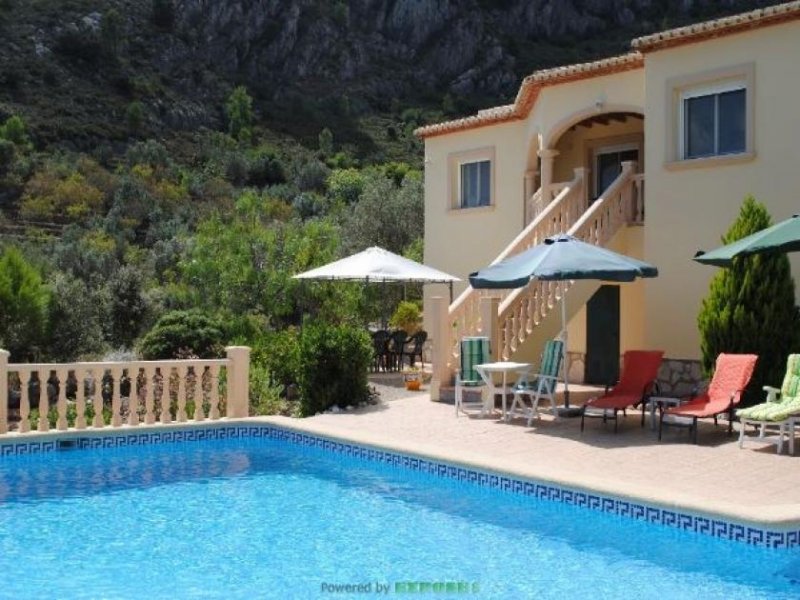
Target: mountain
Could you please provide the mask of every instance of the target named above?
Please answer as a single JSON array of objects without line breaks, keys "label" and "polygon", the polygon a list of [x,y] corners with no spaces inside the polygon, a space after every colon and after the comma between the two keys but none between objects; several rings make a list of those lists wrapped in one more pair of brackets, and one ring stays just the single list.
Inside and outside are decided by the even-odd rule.
[{"label": "mountain", "polygon": [[[104,142],[122,148],[130,136],[131,103],[141,103],[141,136],[181,136],[202,128],[224,128],[223,102],[234,86],[243,83],[254,97],[259,124],[265,129],[312,144],[321,128],[329,125],[338,139],[361,149],[362,155],[378,150],[381,135],[397,121],[401,134],[426,119],[447,117],[513,99],[521,77],[538,68],[586,60],[626,51],[630,37],[673,26],[777,3],[759,1],[717,0],[293,0],[0,0],[0,120],[15,112],[25,118],[37,146],[88,150]],[[399,114],[407,107],[433,107],[433,113]]]}]

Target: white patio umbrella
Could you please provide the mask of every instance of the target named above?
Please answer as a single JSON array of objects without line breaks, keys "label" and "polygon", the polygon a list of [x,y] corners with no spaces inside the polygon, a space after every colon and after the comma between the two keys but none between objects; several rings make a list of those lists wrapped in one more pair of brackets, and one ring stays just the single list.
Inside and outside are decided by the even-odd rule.
[{"label": "white patio umbrella", "polygon": [[385,283],[390,282],[413,283],[447,283],[450,287],[450,298],[452,303],[452,283],[461,279],[425,265],[421,264],[378,247],[371,247],[361,252],[294,276],[295,279],[337,280],[344,281],[362,281],[368,283]]}]

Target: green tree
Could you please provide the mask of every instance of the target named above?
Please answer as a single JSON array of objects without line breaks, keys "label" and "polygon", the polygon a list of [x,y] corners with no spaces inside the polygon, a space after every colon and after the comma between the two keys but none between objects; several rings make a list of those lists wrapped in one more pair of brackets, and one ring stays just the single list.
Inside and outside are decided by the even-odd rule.
[{"label": "green tree", "polygon": [[133,342],[137,338],[148,313],[148,305],[143,293],[144,286],[142,273],[136,268],[130,265],[125,265],[113,274],[107,285],[109,304],[109,316],[110,340],[113,346],[129,348],[133,346]]},{"label": "green tree", "polygon": [[332,320],[340,320],[356,311],[360,287],[310,283],[292,279],[293,275],[338,258],[339,237],[337,228],[328,220],[315,219],[305,222],[276,220],[274,201],[247,193],[237,203],[235,214],[226,219],[216,214],[200,223],[190,249],[181,264],[181,272],[186,283],[193,290],[195,304],[209,311],[218,311],[239,317],[250,314],[260,315],[275,327],[300,324],[303,314],[311,312]]},{"label": "green tree", "polygon": [[101,42],[104,48],[111,56],[116,57],[119,51],[121,41],[123,32],[123,25],[122,18],[116,9],[111,8],[103,13],[100,24],[100,36]]},{"label": "green tree", "polygon": [[334,141],[333,134],[327,126],[319,133],[318,138],[319,151],[324,156],[331,156],[334,151]]},{"label": "green tree", "polygon": [[141,132],[144,121],[144,105],[139,101],[134,101],[127,105],[125,116],[127,129],[130,134],[135,136],[140,134]]},{"label": "green tree", "polygon": [[242,86],[237,86],[232,92],[226,101],[225,108],[226,115],[228,119],[229,133],[236,138],[242,141],[249,141],[251,137],[251,128],[253,120],[252,98],[248,93],[246,87]]},{"label": "green tree", "polygon": [[21,117],[14,115],[7,119],[4,125],[0,129],[0,137],[9,141],[18,146],[27,146],[29,141],[25,124]]},{"label": "green tree", "polygon": [[329,194],[336,200],[342,201],[346,204],[353,204],[358,201],[364,188],[364,178],[359,170],[351,168],[349,169],[340,169],[334,170],[328,178],[327,183]]},{"label": "green tree", "polygon": [[[771,255],[758,255],[736,259],[731,267],[720,269],[712,279],[708,296],[704,300],[697,320],[700,333],[703,367],[710,376],[719,353],[754,353],[760,357],[744,400],[746,404],[763,400],[761,390],[763,385],[779,386],[784,373],[787,354],[797,350],[800,339],[800,312],[795,304],[795,288],[788,259],[784,254]],[[722,239],[723,243],[728,244],[768,227],[772,222],[765,206],[749,195],[743,203],[739,216]]]},{"label": "green tree", "polygon": [[0,257],[0,346],[11,352],[12,361],[30,360],[40,355],[46,323],[46,315],[49,293],[37,269],[26,261],[21,252],[15,248],[9,246]]},{"label": "green tree", "polygon": [[70,362],[84,356],[99,353],[103,348],[103,335],[101,325],[102,303],[98,302],[96,297],[83,281],[64,273],[57,273],[50,281],[51,296],[48,305],[46,354],[48,359],[58,362]]},{"label": "green tree", "polygon": [[423,187],[421,179],[415,176],[406,176],[399,188],[383,173],[377,171],[365,175],[364,189],[359,202],[353,205],[343,224],[343,241],[346,253],[360,251],[367,247],[376,245],[401,255],[411,243],[422,235],[424,227]]},{"label": "green tree", "polygon": [[222,324],[216,319],[198,310],[189,311],[173,311],[162,316],[148,333],[142,338],[141,347],[142,356],[147,360],[170,359],[176,358],[187,353],[193,354],[201,358],[215,358],[221,356],[224,350],[223,346],[226,341]]}]

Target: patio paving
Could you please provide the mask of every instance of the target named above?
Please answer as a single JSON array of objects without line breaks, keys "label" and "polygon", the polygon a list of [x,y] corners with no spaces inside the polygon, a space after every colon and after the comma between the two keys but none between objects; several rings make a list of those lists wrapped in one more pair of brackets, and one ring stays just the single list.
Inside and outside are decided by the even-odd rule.
[{"label": "patio paving", "polygon": [[662,443],[648,423],[640,428],[640,412],[630,410],[626,419],[620,419],[618,434],[613,433],[613,423],[603,424],[600,419],[587,419],[585,433],[580,433],[580,419],[564,418],[555,422],[547,415],[528,429],[523,418],[503,423],[497,415],[490,417],[455,417],[453,405],[430,401],[428,393],[388,392],[379,404],[336,414],[328,413],[301,420],[282,417],[266,418],[273,423],[304,431],[512,474],[702,513],[721,514],[734,519],[789,527],[800,525],[800,457],[776,454],[774,445],[752,440],[739,450],[736,428],[733,437],[726,437],[726,423],[701,425],[698,445],[692,444],[685,428],[666,428]]}]

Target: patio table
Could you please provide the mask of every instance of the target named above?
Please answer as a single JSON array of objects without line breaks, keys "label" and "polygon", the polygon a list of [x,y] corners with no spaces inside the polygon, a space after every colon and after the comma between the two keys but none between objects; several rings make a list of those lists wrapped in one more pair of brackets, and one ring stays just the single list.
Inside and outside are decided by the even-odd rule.
[{"label": "patio table", "polygon": [[[494,397],[497,393],[502,395],[502,419],[507,420],[507,395],[514,392],[508,383],[508,376],[516,373],[517,375],[511,383],[514,384],[521,377],[526,375],[532,367],[531,363],[508,362],[502,362],[486,363],[475,365],[475,369],[487,385],[488,389],[488,399],[484,404],[481,414],[492,411],[494,407]],[[495,373],[502,374],[502,384],[499,388],[495,385],[493,377]]]},{"label": "patio table", "polygon": [[656,409],[659,408],[664,409],[667,407],[677,406],[688,400],[687,398],[660,396],[650,396],[645,404],[649,407],[650,417],[650,422],[651,430],[655,431],[657,422],[656,415]]}]

